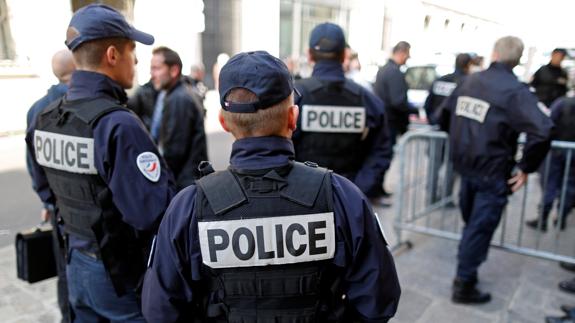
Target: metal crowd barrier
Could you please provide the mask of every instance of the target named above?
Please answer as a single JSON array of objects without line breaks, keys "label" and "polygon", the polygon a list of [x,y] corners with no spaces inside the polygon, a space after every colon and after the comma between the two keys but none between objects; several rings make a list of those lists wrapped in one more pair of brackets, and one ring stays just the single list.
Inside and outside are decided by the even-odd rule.
[{"label": "metal crowd barrier", "polygon": [[[396,213],[394,228],[397,238],[397,244],[392,247],[396,249],[404,245],[411,246],[410,240],[406,238],[405,231],[455,240],[460,240],[464,224],[458,206],[459,190],[457,176],[453,171],[449,157],[449,146],[448,135],[443,132],[428,130],[419,130],[406,133],[397,144],[396,152],[399,164],[399,183],[396,189],[394,205]],[[567,223],[565,231],[560,230],[562,220],[559,216],[558,225],[554,225],[553,219],[566,208],[571,208],[567,188],[575,186],[572,180],[575,176],[575,161],[573,155],[575,148],[575,142],[567,142],[553,141],[552,147],[539,172],[530,175],[528,181],[520,190],[509,196],[509,200],[491,244],[496,247],[515,253],[552,260],[575,263],[575,224],[571,227]],[[551,167],[551,154],[563,152],[564,161],[557,208],[553,207],[548,220],[548,230],[544,232],[530,228],[525,225],[526,220],[539,219],[539,230],[542,225],[541,219],[544,192],[548,184],[549,171]],[[517,158],[521,153],[522,146],[520,142]]]}]

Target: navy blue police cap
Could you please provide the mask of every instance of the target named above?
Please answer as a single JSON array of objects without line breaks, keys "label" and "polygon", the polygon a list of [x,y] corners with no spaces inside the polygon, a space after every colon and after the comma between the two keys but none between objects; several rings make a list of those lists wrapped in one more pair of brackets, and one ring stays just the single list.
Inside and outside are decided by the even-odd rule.
[{"label": "navy blue police cap", "polygon": [[82,43],[99,39],[117,37],[130,39],[148,45],[154,44],[154,37],[151,35],[138,30],[129,24],[121,13],[108,6],[100,4],[91,4],[78,10],[73,16],[68,27],[67,35],[65,43],[69,49],[73,51]]},{"label": "navy blue police cap", "polygon": [[[222,67],[219,77],[219,84],[220,102],[223,109],[230,112],[241,113],[254,113],[261,109],[265,109],[271,107],[287,98],[294,90],[292,77],[286,65],[280,60],[265,51],[242,52],[234,56]],[[240,88],[251,91],[257,96],[258,100],[250,103],[236,103],[225,100],[230,91],[237,88]]]},{"label": "navy blue police cap", "polygon": [[309,47],[315,51],[324,52],[336,52],[338,53],[344,50],[346,45],[345,36],[343,31],[341,27],[335,24],[326,22],[318,25],[312,30],[310,37]]}]

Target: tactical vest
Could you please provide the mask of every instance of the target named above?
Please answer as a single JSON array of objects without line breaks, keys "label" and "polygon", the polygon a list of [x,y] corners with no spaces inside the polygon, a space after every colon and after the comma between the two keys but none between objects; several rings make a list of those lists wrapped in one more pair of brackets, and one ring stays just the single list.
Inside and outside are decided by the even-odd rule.
[{"label": "tactical vest", "polygon": [[144,238],[121,219],[121,215],[113,203],[111,193],[95,167],[93,125],[102,116],[112,111],[125,109],[116,102],[104,98],[93,100],[82,100],[67,102],[63,99],[52,104],[39,115],[34,134],[34,142],[35,156],[38,163],[44,170],[51,190],[55,196],[58,217],[63,220],[65,232],[92,242],[112,279],[116,292],[120,295],[124,294],[126,285],[136,283],[145,268],[145,259],[139,239]]},{"label": "tactical vest", "polygon": [[563,108],[555,130],[557,134],[555,140],[566,141],[575,141],[575,98],[566,98],[563,102],[564,106]]},{"label": "tactical vest", "polygon": [[199,307],[204,316],[201,322],[285,323],[340,322],[344,311],[339,285],[340,272],[331,262],[336,246],[330,171],[298,163],[293,163],[285,167],[256,171],[248,171],[231,169],[206,176],[198,181],[197,208],[198,229],[203,261],[202,269],[203,299]]},{"label": "tactical vest", "polygon": [[362,90],[360,86],[348,80],[344,82],[323,81],[315,78],[311,78],[298,81],[297,87],[301,88],[302,96],[300,103],[300,121],[298,138],[294,141],[296,161],[312,161],[337,173],[352,178],[361,167],[368,153],[368,147],[364,140],[368,131],[366,124],[367,118],[367,112],[362,99]]}]

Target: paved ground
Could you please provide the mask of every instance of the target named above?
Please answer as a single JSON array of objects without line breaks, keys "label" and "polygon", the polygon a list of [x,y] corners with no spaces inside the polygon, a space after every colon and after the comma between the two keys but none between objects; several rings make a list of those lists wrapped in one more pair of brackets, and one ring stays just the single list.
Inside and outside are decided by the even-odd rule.
[{"label": "paved ground", "polygon": [[[494,298],[491,303],[480,306],[467,306],[455,305],[450,302],[451,280],[454,274],[456,257],[457,243],[450,241],[413,234],[407,237],[414,243],[413,249],[403,250],[396,254],[395,259],[403,291],[398,313],[392,322],[405,323],[448,323],[452,322],[473,323],[490,322],[513,323],[532,323],[543,322],[545,315],[560,315],[558,308],[560,304],[575,304],[575,297],[561,292],[556,287],[559,281],[573,277],[573,274],[561,270],[555,263],[492,249],[489,259],[480,272],[481,286],[493,293]],[[56,300],[55,280],[51,279],[31,285],[18,280],[15,273],[15,261],[13,241],[15,232],[37,224],[40,204],[31,191],[23,160],[22,136],[0,137],[0,226],[0,321],[9,323],[18,322],[57,322],[59,318]],[[217,132],[216,111],[210,111],[208,122],[210,156],[217,170],[225,167],[231,141],[229,134]],[[377,208],[391,245],[395,242],[392,226],[394,210]],[[390,172],[388,187],[392,188],[397,179],[397,173],[395,165]]]}]

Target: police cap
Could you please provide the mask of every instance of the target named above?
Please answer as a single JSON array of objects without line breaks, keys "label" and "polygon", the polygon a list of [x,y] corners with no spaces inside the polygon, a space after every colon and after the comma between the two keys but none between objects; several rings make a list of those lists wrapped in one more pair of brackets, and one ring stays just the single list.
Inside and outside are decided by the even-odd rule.
[{"label": "police cap", "polygon": [[[232,57],[223,67],[220,72],[219,79],[219,84],[220,102],[223,109],[230,112],[241,113],[254,113],[261,109],[265,109],[271,107],[287,98],[294,91],[293,80],[285,64],[277,58],[264,51],[247,52],[240,53]],[[250,103],[236,103],[225,100],[231,90],[236,88],[242,88],[251,91],[257,96],[258,100]]]},{"label": "police cap", "polygon": [[312,31],[310,37],[310,41],[309,45],[311,49],[321,52],[334,52],[339,53],[345,49],[346,43],[344,33],[341,27],[335,24],[331,23],[323,23],[316,26]]},{"label": "police cap", "polygon": [[108,6],[100,4],[91,4],[78,10],[73,16],[68,27],[66,39],[65,43],[68,48],[73,51],[82,43],[99,39],[117,37],[130,39],[148,45],[154,44],[154,37],[151,35],[138,30],[129,24],[121,13]]}]

